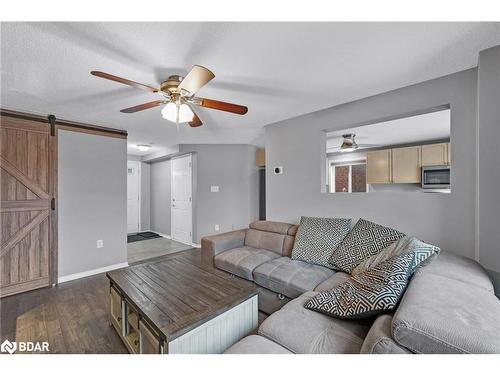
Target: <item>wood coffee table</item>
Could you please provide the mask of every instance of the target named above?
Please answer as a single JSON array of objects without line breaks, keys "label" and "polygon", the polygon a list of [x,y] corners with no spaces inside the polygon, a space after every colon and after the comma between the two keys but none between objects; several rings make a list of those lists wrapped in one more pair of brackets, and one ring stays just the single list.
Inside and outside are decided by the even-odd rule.
[{"label": "wood coffee table", "polygon": [[198,248],[170,255],[148,262],[113,271],[107,273],[110,283],[110,321],[131,353],[221,353],[230,346],[256,329],[258,324],[258,301],[257,290],[252,283],[232,276],[216,269],[211,265],[203,265],[201,261],[201,252]]}]

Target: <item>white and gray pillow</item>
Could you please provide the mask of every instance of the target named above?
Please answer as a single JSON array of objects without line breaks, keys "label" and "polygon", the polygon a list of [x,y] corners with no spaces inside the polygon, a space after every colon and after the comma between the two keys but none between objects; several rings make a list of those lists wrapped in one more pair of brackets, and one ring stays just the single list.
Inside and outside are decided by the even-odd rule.
[{"label": "white and gray pillow", "polygon": [[360,319],[390,311],[395,309],[406,288],[414,260],[414,253],[412,252],[394,257],[384,261],[372,268],[366,270],[335,288],[318,294],[307,302],[303,307],[334,317],[344,319]]},{"label": "white and gray pillow", "polygon": [[415,271],[417,267],[421,266],[433,256],[438,254],[441,251],[439,247],[423,242],[416,238],[415,237],[405,236],[388,246],[378,253],[364,260],[357,266],[353,270],[351,274],[355,275],[359,274],[368,269],[372,268],[385,261],[398,255],[405,254],[412,252],[414,253],[414,260],[412,264],[411,275]]},{"label": "white and gray pillow", "polygon": [[342,240],[350,230],[351,219],[335,218],[328,218],[304,217],[301,218],[291,255],[291,259],[304,261],[310,263],[332,268],[332,264],[329,264],[329,260],[336,247],[340,244]]},{"label": "white and gray pillow", "polygon": [[359,219],[356,224],[345,237],[333,253],[329,261],[333,268],[351,274],[354,268],[358,266],[362,261],[378,253],[392,243],[405,236],[405,234],[397,230],[374,223],[364,219]]}]

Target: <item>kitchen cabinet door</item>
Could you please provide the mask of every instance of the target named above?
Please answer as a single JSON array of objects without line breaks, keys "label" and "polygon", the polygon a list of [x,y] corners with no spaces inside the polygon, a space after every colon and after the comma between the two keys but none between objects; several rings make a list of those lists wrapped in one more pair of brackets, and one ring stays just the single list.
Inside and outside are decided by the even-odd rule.
[{"label": "kitchen cabinet door", "polygon": [[444,165],[448,164],[448,151],[449,147],[448,147],[447,143],[441,143],[437,144],[423,145],[422,148],[422,166],[427,166]]},{"label": "kitchen cabinet door", "polygon": [[367,153],[367,184],[379,184],[390,183],[392,182],[391,167],[391,152],[390,148],[385,150],[372,151]]},{"label": "kitchen cabinet door", "polygon": [[413,147],[409,147],[392,149],[392,183],[421,183],[421,146],[415,146]]}]

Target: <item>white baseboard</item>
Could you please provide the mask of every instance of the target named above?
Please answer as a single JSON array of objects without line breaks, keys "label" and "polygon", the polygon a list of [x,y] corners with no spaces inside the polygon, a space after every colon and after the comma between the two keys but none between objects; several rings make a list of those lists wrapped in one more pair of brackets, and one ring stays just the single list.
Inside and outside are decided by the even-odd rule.
[{"label": "white baseboard", "polygon": [[190,245],[196,248],[201,248],[201,245],[200,244],[192,243]]},{"label": "white baseboard", "polygon": [[81,272],[72,274],[66,276],[58,277],[58,283],[63,283],[69,281],[78,279],[110,271],[121,268],[127,267],[130,265],[126,262],[122,263],[121,263],[108,266]]}]

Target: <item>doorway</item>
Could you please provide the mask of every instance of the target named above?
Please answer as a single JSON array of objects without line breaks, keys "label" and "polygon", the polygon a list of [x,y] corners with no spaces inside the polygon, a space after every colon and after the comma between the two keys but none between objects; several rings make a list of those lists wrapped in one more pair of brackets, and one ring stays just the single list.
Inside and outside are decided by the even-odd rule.
[{"label": "doorway", "polygon": [[136,233],[140,231],[140,162],[136,161],[128,161],[127,164],[127,233]]},{"label": "doorway", "polygon": [[172,159],[171,170],[171,235],[173,240],[187,244],[192,244],[193,241],[192,228],[192,156],[193,155],[189,154],[178,157]]}]

